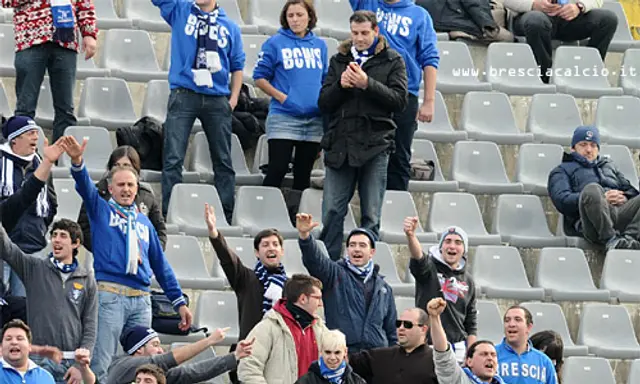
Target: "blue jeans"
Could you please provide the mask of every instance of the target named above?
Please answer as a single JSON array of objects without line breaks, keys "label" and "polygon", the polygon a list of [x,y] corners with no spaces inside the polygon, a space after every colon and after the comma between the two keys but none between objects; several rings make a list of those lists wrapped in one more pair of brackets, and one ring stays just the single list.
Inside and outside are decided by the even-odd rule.
[{"label": "blue jeans", "polygon": [[108,368],[114,355],[116,354],[121,334],[133,327],[139,325],[147,327],[151,327],[152,316],[150,296],[129,297],[109,292],[102,291],[98,291],[98,297],[99,303],[97,337],[93,353],[91,364],[91,368],[98,379],[98,381],[102,383],[106,382]]},{"label": "blue jeans", "polygon": [[387,152],[382,152],[360,167],[352,167],[345,163],[340,169],[326,167],[323,194],[322,210],[323,214],[323,228],[320,238],[324,243],[332,260],[339,260],[341,256],[344,226],[344,219],[347,213],[348,205],[354,194],[357,183],[361,209],[361,227],[369,229],[378,237],[380,224],[381,210],[387,182],[387,171],[389,156]]},{"label": "blue jeans", "polygon": [[232,112],[228,99],[223,96],[210,96],[201,94],[182,88],[171,90],[168,103],[166,120],[164,126],[163,169],[162,177],[163,213],[166,217],[173,185],[182,182],[182,171],[190,134],[196,118],[200,120],[208,142],[214,176],[214,184],[220,197],[227,221],[231,222],[234,203],[235,183],[235,172],[232,165],[231,154],[231,143],[232,129],[231,116]]},{"label": "blue jeans", "polygon": [[77,55],[75,51],[64,48],[54,43],[44,43],[16,53],[14,61],[16,73],[16,81],[15,90],[17,98],[15,115],[25,115],[34,119],[41,86],[46,70],[48,71],[55,115],[53,123],[53,142],[63,135],[65,128],[78,124],[74,112],[73,95],[76,77]]},{"label": "blue jeans", "polygon": [[411,147],[414,134],[417,129],[418,98],[415,95],[409,94],[408,103],[406,108],[403,112],[396,115],[394,119],[397,126],[395,133],[395,152],[390,155],[388,167],[388,176],[386,189],[393,190],[407,191],[410,178]]},{"label": "blue jeans", "polygon": [[56,384],[65,384],[67,383],[64,379],[65,374],[70,367],[74,365],[75,361],[73,360],[62,360],[61,364],[57,364],[57,363],[47,358],[42,357],[35,355],[30,356],[30,358],[33,362],[41,367],[50,373],[53,377]]},{"label": "blue jeans", "polygon": [[26,289],[24,285],[17,274],[11,268],[7,263],[3,263],[3,282],[6,292],[2,292],[14,296],[26,297]]}]

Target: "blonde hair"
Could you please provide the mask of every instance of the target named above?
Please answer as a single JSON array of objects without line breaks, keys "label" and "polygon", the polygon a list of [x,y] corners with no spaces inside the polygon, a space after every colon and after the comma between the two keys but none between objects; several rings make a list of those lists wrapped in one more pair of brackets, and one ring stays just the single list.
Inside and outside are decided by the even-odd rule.
[{"label": "blonde hair", "polygon": [[330,330],[325,332],[322,338],[321,343],[321,351],[327,350],[331,350],[333,351],[342,349],[347,346],[346,340],[346,336],[342,332],[338,330]]}]

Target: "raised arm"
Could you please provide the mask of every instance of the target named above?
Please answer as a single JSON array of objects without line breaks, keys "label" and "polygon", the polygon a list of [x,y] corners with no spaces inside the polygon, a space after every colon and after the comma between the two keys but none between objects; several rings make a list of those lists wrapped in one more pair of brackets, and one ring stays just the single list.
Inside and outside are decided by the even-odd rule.
[{"label": "raised arm", "polygon": [[99,209],[100,204],[107,204],[100,196],[98,191],[92,181],[83,161],[83,154],[89,139],[84,139],[81,145],[73,136],[65,136],[66,151],[71,160],[71,174],[76,183],[76,190],[84,201],[85,207],[89,218],[97,218],[104,210]]},{"label": "raised arm", "polygon": [[33,256],[25,254],[24,252],[11,241],[4,228],[5,227],[0,226],[0,260],[4,261],[11,266],[11,267],[25,284],[28,285],[30,281],[31,268],[36,264],[40,262],[41,260]]},{"label": "raised arm", "polygon": [[418,227],[418,217],[405,217],[403,224],[403,229],[405,233],[407,240],[411,258],[418,260],[422,259],[424,256],[423,252],[422,247],[415,233]]},{"label": "raised arm", "polygon": [[311,233],[312,230],[320,224],[313,221],[312,215],[304,213],[300,213],[296,215],[296,227],[299,233],[299,245],[301,250],[303,263],[311,275],[319,279],[325,287],[329,287],[333,285],[337,278],[338,272],[340,267],[322,252],[321,248],[317,245]]},{"label": "raised arm", "polygon": [[430,333],[434,351],[435,372],[440,384],[449,384],[460,383],[465,375],[462,369],[457,362],[455,356],[448,343],[445,331],[441,322],[440,316],[446,307],[446,302],[441,298],[433,298],[427,305],[427,310],[430,321]]}]

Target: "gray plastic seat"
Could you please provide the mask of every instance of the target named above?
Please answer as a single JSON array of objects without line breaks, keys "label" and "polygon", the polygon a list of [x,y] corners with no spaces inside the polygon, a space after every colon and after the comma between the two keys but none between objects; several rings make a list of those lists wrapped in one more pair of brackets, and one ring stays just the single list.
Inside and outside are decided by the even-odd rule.
[{"label": "gray plastic seat", "polygon": [[409,297],[395,296],[394,294],[394,300],[398,317],[401,316],[404,311],[407,310],[415,308],[415,299]]},{"label": "gray plastic seat", "polygon": [[474,195],[467,193],[460,193],[438,192],[433,194],[429,208],[429,213],[426,227],[428,231],[435,232],[441,235],[449,226],[460,226],[467,232],[471,246],[483,244],[490,245],[499,245],[501,242],[500,236],[487,233],[478,204]]},{"label": "gray plastic seat", "polygon": [[429,123],[418,122],[418,128],[415,132],[414,139],[424,139],[439,142],[454,142],[468,139],[467,132],[460,130],[454,130],[454,129],[449,118],[448,110],[443,97],[440,91],[436,90],[434,106],[434,111],[433,120]]},{"label": "gray plastic seat", "polygon": [[601,357],[609,359],[633,359],[640,358],[640,345],[638,344],[631,319],[627,310],[624,306],[595,303],[586,303],[583,308],[581,315],[577,339],[577,344],[586,345],[589,349],[589,353]]},{"label": "gray plastic seat", "polygon": [[[86,138],[88,142],[83,158],[84,163],[89,173],[90,177],[94,180],[100,180],[107,172],[107,164],[110,156],[114,148],[109,133],[105,128],[89,126],[87,127],[71,126],[66,128],[64,134],[72,136],[80,143]],[[52,173],[55,178],[64,177],[69,177],[70,173],[69,169],[71,162],[67,154],[65,152],[61,157],[59,161],[60,166],[53,169]]]},{"label": "gray plastic seat", "polygon": [[243,48],[246,55],[246,59],[245,66],[243,71],[244,81],[245,82],[252,84],[254,83],[253,78],[253,71],[257,61],[259,53],[261,52],[262,46],[269,36],[257,35],[242,35]]},{"label": "gray plastic seat", "polygon": [[533,141],[533,134],[529,133],[521,132],[517,126],[509,98],[505,93],[497,92],[468,92],[464,97],[460,119],[460,128],[467,132],[469,139],[483,141],[491,141],[497,144],[508,145],[518,145],[527,142]]},{"label": "gray plastic seat", "polygon": [[174,235],[168,235],[165,256],[172,267],[179,283],[183,289],[206,290],[223,290],[225,286],[225,280],[224,275],[220,276],[210,276],[197,238],[192,236]]},{"label": "gray plastic seat", "polygon": [[[605,289],[599,289],[595,286],[587,260],[582,250],[574,248],[553,248],[549,247],[541,250],[537,268],[534,286],[544,288],[546,293],[551,296],[552,301],[603,301],[608,302],[611,297],[610,292]],[[571,270],[571,274],[566,272]]]},{"label": "gray plastic seat", "polygon": [[[622,95],[623,91],[622,88],[615,87],[611,87],[606,76],[602,76],[604,64],[597,49],[592,47],[561,46],[557,48],[553,62],[553,72],[549,82],[555,84],[558,92],[571,94],[576,97],[585,98],[598,98],[605,95]],[[575,67],[578,74],[589,73],[585,76],[576,76]],[[564,73],[569,69],[569,73]]]},{"label": "gray plastic seat", "polygon": [[631,148],[640,148],[640,139],[638,133],[637,115],[640,110],[640,98],[629,96],[603,96],[598,101],[595,120],[595,126],[599,129],[601,136],[607,144],[616,144],[625,145]]},{"label": "gray plastic seat", "polygon": [[278,228],[284,238],[294,238],[298,236],[298,232],[292,225],[290,220],[285,202],[280,189],[273,187],[251,186],[242,186],[237,190],[235,208],[233,214],[233,225],[242,227],[244,233],[254,237],[260,231],[265,228]]},{"label": "gray plastic seat", "polygon": [[492,142],[484,142],[460,141],[455,144],[451,166],[451,177],[458,182],[461,188],[471,193],[482,194],[524,193],[524,188],[521,182],[512,182],[508,179],[501,153],[496,143]]},{"label": "gray plastic seat", "polygon": [[253,238],[243,237],[225,237],[225,239],[229,248],[230,249],[235,252],[245,266],[249,268],[254,268],[257,262],[257,258],[255,254],[253,242],[254,240]]},{"label": "gray plastic seat", "polygon": [[458,190],[459,186],[458,182],[453,180],[449,181],[444,179],[436,151],[431,141],[414,139],[412,142],[411,153],[412,151],[412,161],[415,161],[419,159],[426,160],[432,160],[434,163],[435,171],[434,181],[409,180],[409,191],[414,192],[455,192]]},{"label": "gray plastic seat", "polygon": [[[563,365],[562,372],[563,384],[616,384],[610,363],[605,359],[597,357],[583,357],[571,357],[565,360]],[[627,384],[635,384],[631,382]]]},{"label": "gray plastic seat", "polygon": [[489,340],[496,344],[500,343],[504,337],[504,330],[503,321],[500,310],[494,301],[477,299],[476,304],[477,316],[478,340]]},{"label": "gray plastic seat", "polygon": [[280,0],[251,0],[249,3],[249,17],[248,24],[255,25],[258,27],[261,34],[270,35],[274,35],[280,27],[280,13],[284,3]]},{"label": "gray plastic seat", "polygon": [[570,95],[562,94],[539,94],[533,96],[530,107],[526,126],[526,130],[534,134],[534,139],[536,142],[556,144],[568,146],[571,142],[572,135],[576,127],[583,125],[582,118],[574,97]]},{"label": "gray plastic seat", "polygon": [[640,41],[634,39],[630,32],[630,28],[626,14],[624,9],[619,2],[610,2],[604,1],[602,8],[609,10],[615,13],[618,19],[618,25],[612,40],[608,48],[608,52],[624,52],[630,48],[640,48]]},{"label": "gray plastic seat", "polygon": [[500,235],[503,242],[515,247],[524,248],[563,247],[567,244],[564,236],[554,236],[550,230],[547,221],[544,209],[539,197],[531,195],[512,195],[505,194],[498,196],[495,209],[493,215],[492,228],[491,232]]},{"label": "gray plastic seat", "polygon": [[106,32],[101,54],[100,57],[100,66],[110,70],[111,76],[134,82],[147,82],[154,79],[167,79],[167,73],[162,71],[159,66],[149,32],[140,30],[113,29]]},{"label": "gray plastic seat", "polygon": [[97,21],[97,26],[100,30],[115,29],[131,29],[133,26],[132,20],[118,17],[114,5],[113,0],[94,0],[94,4]]},{"label": "gray plastic seat", "polygon": [[0,56],[0,77],[15,77],[15,69],[14,65],[15,49],[14,26],[10,24],[0,24],[0,52],[3,52]]},{"label": "gray plastic seat", "polygon": [[[166,122],[167,109],[170,90],[168,80],[160,80],[158,79],[149,81],[146,85],[146,90],[143,102],[141,115],[151,117],[162,123]],[[193,128],[192,133],[202,131],[202,127],[200,121],[196,118]]]},{"label": "gray plastic seat", "polygon": [[127,84],[124,79],[108,78],[87,78],[82,89],[80,100],[77,113],[78,117],[88,117],[91,125],[104,127],[110,130],[115,130],[119,127],[132,125],[138,120],[134,110],[132,97]]},{"label": "gray plastic seat", "polygon": [[527,278],[521,255],[515,247],[493,246],[478,246],[473,261],[471,274],[474,278],[476,284],[488,298],[497,298],[523,300],[544,300],[544,290],[541,288],[532,288]]},{"label": "gray plastic seat", "polygon": [[640,49],[634,49],[632,48],[625,51],[622,62],[621,69],[621,73],[619,77],[619,86],[623,88],[625,94],[640,97],[640,77],[637,72],[640,67]]},{"label": "gray plastic seat", "polygon": [[384,276],[384,280],[391,286],[394,296],[402,296],[415,297],[415,284],[405,282],[400,279],[391,247],[385,242],[378,241],[376,244],[376,252],[373,258],[373,262],[379,266],[379,273]]},{"label": "gray plastic seat", "polygon": [[[406,217],[410,217],[419,216],[412,197],[410,193],[406,191],[393,191],[389,190],[385,192],[382,207],[380,225],[380,240],[387,243],[396,244],[406,244],[406,236],[403,230],[403,222]],[[437,234],[424,231],[420,222],[418,222],[418,227],[416,231],[416,236],[420,242],[437,242]]]},{"label": "gray plastic seat", "polygon": [[230,226],[225,219],[224,213],[220,199],[214,186],[202,184],[190,184],[180,183],[173,186],[167,214],[167,222],[179,225],[179,230],[191,236],[202,237],[208,237],[208,229],[204,217],[204,212],[205,202],[213,207],[216,215],[216,224],[219,231],[225,236],[242,236],[242,228]]},{"label": "gray plastic seat", "polygon": [[340,43],[337,39],[330,37],[321,37],[322,40],[324,40],[327,46],[327,56],[328,61],[336,54],[338,53],[338,48]]},{"label": "gray plastic seat", "polygon": [[563,150],[562,146],[555,144],[545,144],[527,143],[520,146],[517,165],[516,176],[516,180],[524,185],[524,192],[547,197],[548,193],[547,185],[550,171],[561,163],[563,154]]},{"label": "gray plastic seat", "polygon": [[124,18],[132,20],[133,26],[139,29],[152,32],[171,32],[171,28],[160,15],[160,10],[149,1],[129,0],[123,0],[123,6],[122,10]]},{"label": "gray plastic seat", "polygon": [[552,330],[558,333],[562,337],[564,347],[563,352],[564,356],[588,356],[588,347],[581,345],[575,345],[571,337],[565,316],[561,307],[556,303],[526,302],[520,304],[531,312],[533,320],[533,326],[531,334],[546,330]]},{"label": "gray plastic seat", "polygon": [[610,290],[612,297],[616,298],[621,302],[640,302],[640,282],[637,277],[640,276],[640,251],[634,250],[609,250],[606,255],[600,283],[601,288]]},{"label": "gray plastic seat", "polygon": [[534,56],[532,50],[528,44],[519,44],[496,42],[489,45],[486,55],[485,63],[486,79],[490,83],[494,91],[504,92],[510,95],[517,95],[528,96],[543,93],[555,93],[556,89],[555,85],[543,83],[538,75],[538,67]]},{"label": "gray plastic seat", "polygon": [[229,346],[232,344],[237,343],[239,334],[237,301],[234,292],[228,291],[205,291],[200,294],[194,316],[194,321],[198,327],[207,327],[209,332],[213,332],[218,328],[232,327],[226,335],[225,339],[215,346]]},{"label": "gray plastic seat", "polygon": [[[308,188],[303,191],[300,201],[298,212],[311,214],[314,220],[320,224],[312,230],[313,235],[318,238],[322,230],[323,225],[322,222],[322,210],[323,190],[321,190],[310,188]],[[344,220],[344,237],[345,241],[351,230],[355,229],[357,227],[351,205],[348,205],[347,213]]]},{"label": "gray plastic seat", "polygon": [[492,88],[490,83],[480,81],[468,47],[465,43],[450,41],[438,41],[437,46],[440,56],[439,68],[436,86],[438,90],[445,94],[464,94],[470,91],[491,91]]},{"label": "gray plastic seat", "polygon": [[318,26],[321,30],[322,35],[332,37],[341,40],[350,39],[349,18],[353,13],[349,0],[315,0],[315,4],[318,18]]},{"label": "gray plastic seat", "polygon": [[245,24],[240,11],[237,0],[218,0],[219,6],[224,10],[227,15],[227,17],[237,24],[243,34],[258,34],[259,32],[258,26],[254,25],[249,25]]},{"label": "gray plastic seat", "polygon": [[579,248],[585,250],[591,249],[594,250],[603,250],[604,248],[603,246],[594,244],[581,237],[577,236],[567,236],[564,230],[563,222],[564,220],[562,215],[558,214],[556,229],[556,236],[564,236],[566,240],[568,248],[569,247]]},{"label": "gray plastic seat", "polygon": [[640,359],[639,359],[632,361],[627,382],[627,384],[633,384],[640,383]]},{"label": "gray plastic seat", "polygon": [[639,183],[637,170],[630,149],[624,145],[601,145],[599,154],[603,157],[606,157],[613,161],[620,171],[637,190],[639,187]]},{"label": "gray plastic seat", "polygon": [[76,72],[76,80],[83,80],[89,77],[108,77],[110,73],[109,69],[101,68],[97,67],[93,58],[86,60],[84,54],[80,53],[77,55]]},{"label": "gray plastic seat", "polygon": [[82,199],[75,189],[75,181],[72,179],[57,179],[53,178],[53,184],[57,197],[57,201],[58,205],[55,220],[58,220],[64,218],[76,221],[82,204]]},{"label": "gray plastic seat", "polygon": [[[297,239],[286,239],[283,244],[284,252],[284,256],[281,261],[284,266],[287,276],[290,277],[295,274],[303,274],[308,275],[309,273],[304,264],[302,260],[302,254],[300,249],[299,244]],[[317,240],[316,241],[318,245],[323,244],[323,243]]]},{"label": "gray plastic seat", "polygon": [[0,115],[5,116],[3,117],[7,118],[13,115],[13,111],[10,106],[9,104],[7,95],[4,86],[4,85],[1,80],[0,83]]}]

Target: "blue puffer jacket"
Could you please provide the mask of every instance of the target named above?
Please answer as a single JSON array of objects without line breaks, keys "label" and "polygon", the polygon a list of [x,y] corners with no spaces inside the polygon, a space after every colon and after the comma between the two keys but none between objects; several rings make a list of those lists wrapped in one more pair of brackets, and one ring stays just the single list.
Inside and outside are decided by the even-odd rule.
[{"label": "blue puffer jacket", "polygon": [[549,195],[555,207],[564,217],[564,230],[567,235],[580,235],[581,231],[576,225],[580,220],[579,205],[580,194],[586,185],[596,183],[602,186],[604,190],[621,190],[629,200],[640,193],[630,183],[628,179],[623,175],[615,164],[607,158],[599,157],[596,161],[591,162],[575,152],[564,154],[562,163],[550,172],[548,183],[548,189]]},{"label": "blue puffer jacket", "polygon": [[350,271],[343,260],[336,262],[332,261],[321,249],[316,243],[312,235],[305,240],[299,238],[299,243],[304,264],[311,275],[319,279],[323,285],[323,301],[326,324],[329,329],[339,329],[346,335],[349,351],[354,352],[364,349],[393,346],[397,343],[395,322],[397,318],[395,303],[391,287],[386,283],[378,272],[379,266],[375,266],[372,278],[373,284],[373,291],[368,309],[365,300],[365,286],[360,278]]}]

